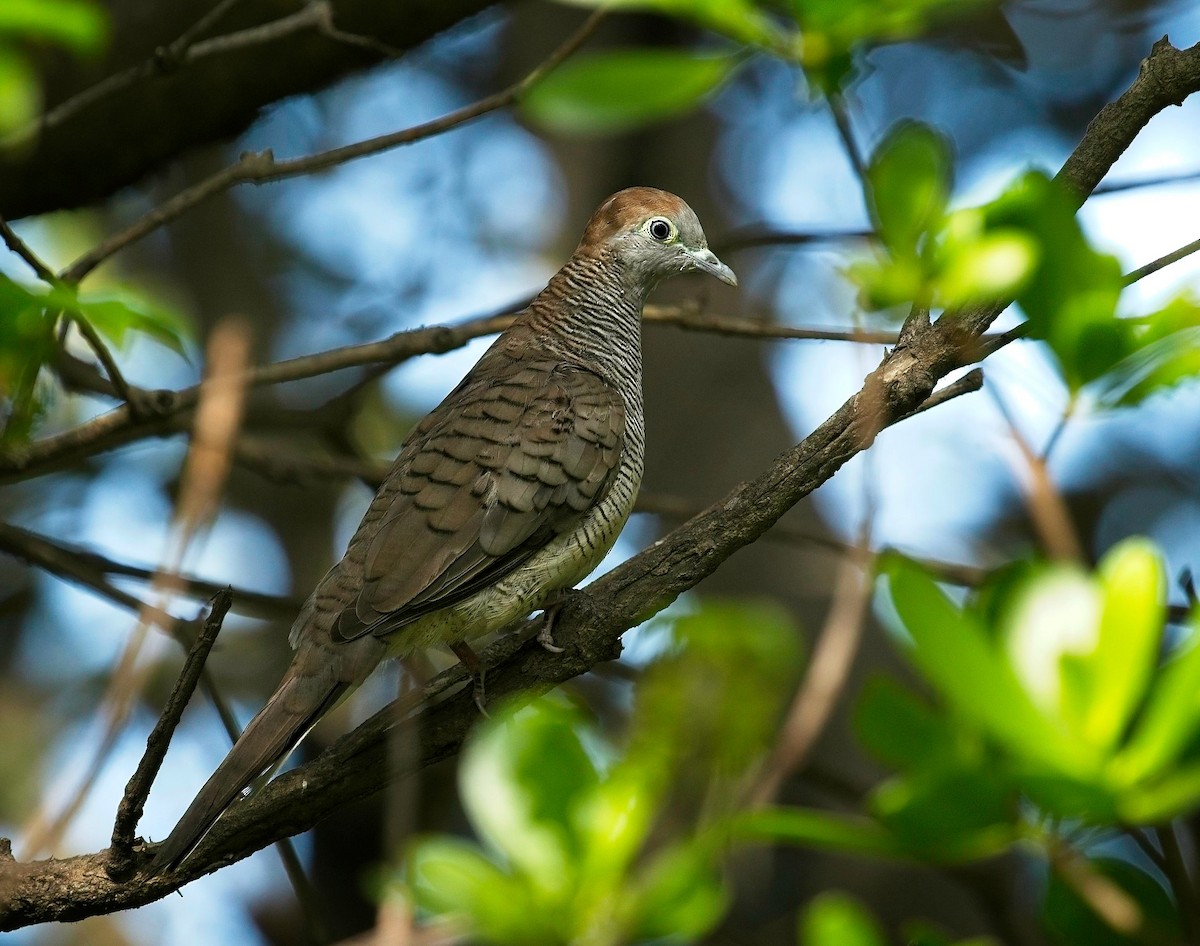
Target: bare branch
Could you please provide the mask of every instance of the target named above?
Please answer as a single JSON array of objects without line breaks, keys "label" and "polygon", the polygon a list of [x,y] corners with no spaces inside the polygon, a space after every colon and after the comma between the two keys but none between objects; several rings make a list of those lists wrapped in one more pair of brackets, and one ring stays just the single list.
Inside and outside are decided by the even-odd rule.
[{"label": "bare branch", "polygon": [[211,197],[242,183],[261,183],[309,174],[434,136],[517,102],[525,93],[579,48],[589,38],[606,15],[605,9],[599,9],[565,42],[526,76],[505,89],[441,117],[410,128],[294,159],[277,161],[270,151],[244,154],[238,161],[176,195],[82,256],[65,269],[61,275],[64,282],[77,283],[106,259]]},{"label": "bare branch", "polygon": [[1123,277],[1123,284],[1128,286],[1158,271],[1195,253],[1200,250],[1200,238],[1147,264],[1134,270]]},{"label": "bare branch", "polygon": [[207,619],[190,652],[172,690],[162,714],[148,738],[145,752],[129,782],[118,808],[109,851],[108,874],[115,880],[127,879],[133,872],[132,852],[135,832],[151,787],[164,759],[172,737],[186,707],[199,682],[204,665],[232,603],[232,589],[225,589],[214,598]]},{"label": "bare branch", "polygon": [[171,43],[156,50],[154,55],[143,62],[114,74],[73,96],[36,119],[28,125],[9,134],[0,143],[0,147],[15,148],[24,144],[38,134],[62,124],[100,100],[155,76],[163,74],[201,57],[192,44],[213,26],[241,0],[222,0]]},{"label": "bare branch", "polygon": [[[117,589],[105,580],[111,575],[151,581],[156,573],[153,569],[116,561],[80,546],[55,540],[10,524],[0,522],[0,550],[66,580],[75,582],[91,589],[117,604],[136,612],[144,605],[142,601]],[[240,588],[233,588],[239,612],[275,615],[296,613],[300,605],[299,601]],[[208,598],[221,592],[227,585],[177,573],[173,578],[180,591],[196,598]],[[175,622],[172,616],[162,613],[157,617],[165,626]]]},{"label": "bare branch", "polygon": [[861,549],[843,559],[829,615],[815,645],[803,680],[794,697],[778,740],[750,794],[751,804],[766,805],[773,801],[786,778],[801,769],[825,727],[844,689],[862,638],[872,586],[872,559]]},{"label": "bare branch", "polygon": [[40,279],[52,286],[60,284],[52,269],[40,259],[12,228],[8,221],[0,217],[0,236],[7,247],[29,265]]}]

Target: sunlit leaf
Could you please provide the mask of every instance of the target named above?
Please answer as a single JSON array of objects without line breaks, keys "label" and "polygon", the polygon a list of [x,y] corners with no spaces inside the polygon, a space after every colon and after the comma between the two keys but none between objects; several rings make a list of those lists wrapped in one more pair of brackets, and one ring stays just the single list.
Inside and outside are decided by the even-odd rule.
[{"label": "sunlit leaf", "polygon": [[1076,389],[1105,375],[1132,349],[1133,324],[1116,317],[1117,301],[1124,284],[1117,258],[1093,249],[1075,216],[1075,204],[1062,185],[1040,172],[1029,172],[983,209],[989,232],[1023,230],[1035,240],[1039,248],[1036,266],[1024,281],[1017,298],[1028,319],[1032,336],[1048,342],[1059,362],[1070,387]]},{"label": "sunlit leaf", "polygon": [[11,49],[0,46],[0,136],[24,126],[36,119],[41,107],[41,93],[37,79],[25,57]]},{"label": "sunlit leaf", "polygon": [[800,918],[799,929],[799,943],[803,946],[886,946],[886,941],[879,927],[866,911],[858,902],[842,893],[823,893],[812,900]]},{"label": "sunlit leaf", "polygon": [[951,189],[952,155],[948,140],[928,126],[917,122],[901,122],[892,128],[875,151],[867,169],[868,195],[880,237],[893,255],[903,257],[916,255],[921,237],[942,218]]},{"label": "sunlit leaf", "polygon": [[521,101],[525,112],[535,122],[554,131],[581,134],[602,134],[623,131],[682,114],[695,108],[728,77],[738,60],[730,56],[703,56],[684,50],[645,48],[598,53],[569,60],[536,85]]},{"label": "sunlit leaf", "polygon": [[1160,824],[1178,816],[1194,812],[1200,802],[1200,764],[1189,764],[1167,770],[1160,778],[1148,780],[1129,787],[1122,791],[1118,803],[1120,819],[1125,824]]},{"label": "sunlit leaf", "polygon": [[951,251],[943,263],[937,278],[937,288],[941,304],[947,306],[959,306],[1013,296],[1025,284],[1037,263],[1040,251],[1036,243],[1027,235],[1018,231],[1001,231],[981,237]]},{"label": "sunlit leaf", "polygon": [[579,718],[559,705],[538,701],[516,714],[500,713],[480,727],[465,751],[459,773],[460,793],[475,830],[507,861],[519,867],[536,886],[548,891],[561,891],[575,884],[573,867],[578,855],[570,812],[599,780],[593,764],[579,739]]},{"label": "sunlit leaf", "polygon": [[560,918],[552,911],[547,911],[532,897],[527,886],[489,861],[476,848],[460,840],[449,838],[433,838],[420,841],[413,848],[409,861],[409,885],[420,908],[436,914],[457,917],[490,942],[536,946],[562,943],[562,929],[555,924]]},{"label": "sunlit leaf", "polygon": [[1114,761],[1110,771],[1115,783],[1127,786],[1159,773],[1177,757],[1188,741],[1200,727],[1200,643],[1197,639],[1197,622],[1193,619],[1190,639],[1164,668],[1149,691],[1149,700],[1126,746]]},{"label": "sunlit leaf", "polygon": [[1050,723],[1035,706],[1010,665],[971,616],[955,607],[920,568],[898,556],[890,559],[888,571],[893,602],[914,643],[913,660],[962,717],[972,721],[1020,755],[1065,772],[1088,772],[1096,765],[1090,754]]},{"label": "sunlit leaf", "polygon": [[72,48],[78,52],[95,52],[104,44],[107,32],[107,19],[101,7],[89,0],[5,0],[0,5],[0,34],[23,38],[49,40]]},{"label": "sunlit leaf", "polygon": [[1097,583],[1081,568],[1069,565],[1051,565],[1029,577],[1014,596],[1003,626],[1003,639],[1011,664],[1017,673],[1025,690],[1045,714],[1073,733],[1081,731],[1083,717],[1093,698],[1092,679],[1086,668],[1074,659],[1092,656],[1098,644],[1102,597]]},{"label": "sunlit leaf", "polygon": [[1165,619],[1166,601],[1166,578],[1162,558],[1153,544],[1141,538],[1124,541],[1105,555],[1097,571],[1103,597],[1097,644],[1093,664],[1093,696],[1087,709],[1083,735],[1094,744],[1112,747],[1122,737],[1133,713],[1142,699],[1157,658]]}]

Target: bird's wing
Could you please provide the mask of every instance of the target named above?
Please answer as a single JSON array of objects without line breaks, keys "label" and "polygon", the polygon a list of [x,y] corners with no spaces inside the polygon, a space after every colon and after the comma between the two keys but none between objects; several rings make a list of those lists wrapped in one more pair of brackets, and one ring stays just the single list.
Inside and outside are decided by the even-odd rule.
[{"label": "bird's wing", "polygon": [[614,387],[594,373],[551,358],[533,359],[527,356],[506,359],[468,377],[420,426],[400,457],[392,475],[400,478],[387,510],[367,549],[362,587],[353,606],[341,611],[334,632],[335,639],[350,640],[365,634],[388,635],[422,615],[464,600],[520,565],[557,536],[572,530],[610,486],[622,452],[626,419],[623,399]]}]

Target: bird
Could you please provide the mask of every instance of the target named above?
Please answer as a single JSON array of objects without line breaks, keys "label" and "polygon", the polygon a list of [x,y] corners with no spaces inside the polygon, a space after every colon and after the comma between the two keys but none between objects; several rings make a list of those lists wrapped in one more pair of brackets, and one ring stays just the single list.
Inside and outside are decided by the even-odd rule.
[{"label": "bird", "polygon": [[148,869],[151,875],[178,868],[225,811],[254,783],[273,772],[319,720],[353,691],[387,658],[404,658],[435,645],[449,645],[470,669],[479,671],[468,641],[498,631],[543,608],[591,572],[610,550],[632,511],[643,472],[645,436],[641,375],[641,314],[647,295],[662,279],[680,273],[701,272],[736,287],[736,274],[710,250],[698,217],[681,197],[652,187],[630,187],[607,197],[590,218],[575,252],[441,403],[410,431],[340,561],[327,572],[303,605],[289,633],[294,659],[276,688],[156,851]]}]

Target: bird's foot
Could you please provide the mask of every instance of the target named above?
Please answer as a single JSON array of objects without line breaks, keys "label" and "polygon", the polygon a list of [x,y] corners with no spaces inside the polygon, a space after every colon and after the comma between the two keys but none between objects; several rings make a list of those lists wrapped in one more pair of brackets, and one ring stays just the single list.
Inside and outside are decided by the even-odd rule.
[{"label": "bird's foot", "polygon": [[543,605],[542,625],[537,635],[537,639],[543,648],[552,653],[558,654],[564,652],[565,648],[556,644],[553,634],[558,615],[565,604],[571,597],[579,593],[575,588],[566,588],[555,591]]},{"label": "bird's foot", "polygon": [[473,697],[475,704],[482,716],[490,718],[486,705],[485,677],[486,669],[473,649],[465,641],[449,643],[451,649],[471,675],[473,680]]}]

